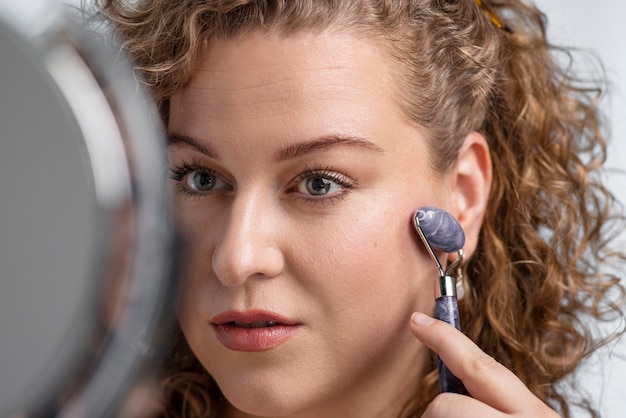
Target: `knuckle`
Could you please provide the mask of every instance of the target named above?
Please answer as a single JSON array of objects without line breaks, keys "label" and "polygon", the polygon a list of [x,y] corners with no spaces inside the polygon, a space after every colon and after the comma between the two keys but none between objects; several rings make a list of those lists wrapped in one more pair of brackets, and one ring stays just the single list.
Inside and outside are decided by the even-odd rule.
[{"label": "knuckle", "polygon": [[498,362],[492,357],[488,355],[481,351],[477,351],[479,352],[474,352],[468,356],[467,362],[469,371],[471,374],[488,375],[492,374],[496,372],[500,366]]}]

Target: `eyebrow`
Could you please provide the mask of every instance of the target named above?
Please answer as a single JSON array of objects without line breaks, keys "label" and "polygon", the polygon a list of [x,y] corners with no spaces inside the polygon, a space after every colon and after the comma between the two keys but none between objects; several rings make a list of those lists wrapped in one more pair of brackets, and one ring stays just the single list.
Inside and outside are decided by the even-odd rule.
[{"label": "eyebrow", "polygon": [[277,155],[277,160],[282,161],[295,158],[302,155],[321,149],[336,146],[345,146],[358,147],[378,153],[384,153],[384,150],[375,144],[362,137],[346,135],[330,135],[321,137],[308,141],[287,146],[280,150]]},{"label": "eyebrow", "polygon": [[221,160],[219,153],[212,147],[208,144],[204,144],[188,136],[175,134],[170,134],[167,139],[168,145],[173,145],[182,144],[188,146],[209,157],[216,160]]},{"label": "eyebrow", "polygon": [[[276,158],[279,162],[295,158],[308,153],[318,150],[336,146],[346,146],[357,147],[383,154],[384,150],[375,144],[362,137],[357,136],[336,134],[316,138],[312,140],[287,146],[278,151]],[[168,145],[182,144],[188,146],[209,157],[216,160],[220,160],[221,158],[218,152],[212,147],[188,136],[176,134],[172,134],[168,136]]]}]

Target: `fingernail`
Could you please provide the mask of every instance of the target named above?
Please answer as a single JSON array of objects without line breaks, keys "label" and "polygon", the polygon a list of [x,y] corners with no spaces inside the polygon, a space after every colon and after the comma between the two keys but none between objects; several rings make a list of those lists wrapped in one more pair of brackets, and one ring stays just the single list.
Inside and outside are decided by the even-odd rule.
[{"label": "fingernail", "polygon": [[435,319],[429,316],[419,312],[414,312],[411,317],[411,321],[415,324],[419,326],[428,326],[434,323]]}]

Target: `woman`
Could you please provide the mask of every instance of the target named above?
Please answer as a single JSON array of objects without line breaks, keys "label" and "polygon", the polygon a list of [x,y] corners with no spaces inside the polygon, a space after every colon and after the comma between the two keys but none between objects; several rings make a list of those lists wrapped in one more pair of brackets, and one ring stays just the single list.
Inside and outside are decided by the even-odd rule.
[{"label": "woman", "polygon": [[[177,314],[182,335],[164,385],[165,415],[192,417],[391,417],[504,416],[531,417],[567,415],[577,399],[564,394],[559,385],[599,343],[577,318],[586,315],[601,320],[618,311],[610,297],[619,279],[599,273],[596,266],[607,259],[612,197],[593,175],[604,157],[605,144],[599,129],[593,93],[580,88],[553,63],[540,12],[526,2],[436,1],[285,0],[281,1],[102,1],[101,6],[157,99],[167,129],[176,215],[188,240],[189,258]],[[456,217],[466,233],[462,271],[466,295],[460,305],[463,334],[432,317],[437,270],[411,227],[412,212],[423,206],[441,207]],[[436,366],[429,349],[438,354],[463,383],[471,396],[438,393]]]}]

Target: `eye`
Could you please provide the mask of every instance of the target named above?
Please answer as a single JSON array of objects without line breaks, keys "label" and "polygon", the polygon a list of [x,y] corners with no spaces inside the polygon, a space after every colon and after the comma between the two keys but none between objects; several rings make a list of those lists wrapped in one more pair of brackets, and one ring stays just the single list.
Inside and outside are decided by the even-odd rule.
[{"label": "eye", "polygon": [[332,202],[336,199],[342,199],[348,193],[357,186],[357,181],[352,179],[338,171],[331,168],[326,168],[310,169],[305,167],[302,173],[297,176],[294,180],[294,186],[290,191],[296,193],[306,200],[319,203],[327,203]]},{"label": "eye", "polygon": [[298,186],[298,191],[302,193],[307,193],[311,195],[317,196],[321,196],[329,194],[336,192],[340,190],[342,186],[336,182],[330,179],[324,177],[318,176],[320,177],[312,177],[300,182]]},{"label": "eye", "polygon": [[202,192],[206,192],[211,190],[215,187],[218,180],[214,174],[208,172],[196,171],[187,174],[185,181],[187,187],[195,191]]},{"label": "eye", "polygon": [[199,195],[213,193],[220,191],[233,189],[231,185],[219,175],[212,170],[195,163],[191,165],[183,162],[178,166],[171,169],[171,178],[177,182],[180,189],[183,193],[191,195]]}]

